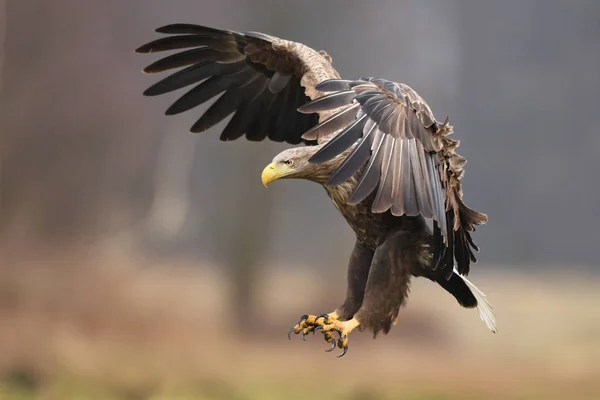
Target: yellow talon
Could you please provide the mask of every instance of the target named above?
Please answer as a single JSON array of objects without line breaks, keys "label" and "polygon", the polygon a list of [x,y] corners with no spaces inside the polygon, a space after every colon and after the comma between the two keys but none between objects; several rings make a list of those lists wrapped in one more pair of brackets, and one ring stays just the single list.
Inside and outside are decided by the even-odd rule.
[{"label": "yellow talon", "polygon": [[343,350],[339,357],[341,357],[347,353],[348,347],[349,335],[354,329],[360,325],[359,321],[355,318],[350,319],[352,320],[346,321],[342,321],[336,320],[332,323],[324,326],[322,329],[324,334],[328,333],[337,332],[339,336],[337,343],[337,347]]},{"label": "yellow talon", "polygon": [[[288,337],[291,338],[291,333],[300,334],[303,340],[308,333],[316,333],[319,329],[323,334],[326,342],[331,343],[332,347],[328,351],[332,351],[336,346],[343,350],[339,357],[345,355],[348,349],[348,336],[354,329],[360,325],[359,321],[355,317],[347,321],[338,321],[339,314],[336,309],[334,312],[317,316],[311,315],[306,315],[302,316],[299,322],[288,332]],[[339,336],[336,342],[334,335],[337,331]]]}]

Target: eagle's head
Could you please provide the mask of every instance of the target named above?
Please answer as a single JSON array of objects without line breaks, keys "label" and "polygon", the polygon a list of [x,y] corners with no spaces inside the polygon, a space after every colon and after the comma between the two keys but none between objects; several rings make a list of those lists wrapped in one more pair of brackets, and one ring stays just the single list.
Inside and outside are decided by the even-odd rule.
[{"label": "eagle's head", "polygon": [[280,179],[307,179],[312,180],[316,170],[319,169],[317,165],[309,163],[308,160],[315,152],[313,148],[308,147],[299,147],[287,149],[278,154],[269,165],[265,167],[262,173],[262,182],[265,187],[271,182]]}]

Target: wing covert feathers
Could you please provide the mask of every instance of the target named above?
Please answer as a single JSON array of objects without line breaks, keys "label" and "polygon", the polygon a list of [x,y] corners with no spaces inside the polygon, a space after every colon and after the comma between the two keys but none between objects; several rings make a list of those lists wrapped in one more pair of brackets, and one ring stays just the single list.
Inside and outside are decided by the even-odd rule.
[{"label": "wing covert feathers", "polygon": [[233,114],[232,118],[221,134],[221,141],[234,140],[245,135],[248,140],[260,141],[266,138],[279,142],[316,144],[314,141],[302,139],[302,134],[317,124],[319,119],[318,115],[308,115],[297,112],[298,108],[322,94],[314,88],[320,81],[340,77],[331,64],[331,59],[326,53],[316,51],[304,45],[256,32],[242,33],[189,24],[173,24],[156,29],[158,33],[167,35],[137,48],[137,53],[152,53],[176,50],[181,50],[157,60],[143,70],[147,73],[158,73],[178,69],[147,89],[144,94],[148,96],[155,96],[192,86],[186,93],[176,100],[166,113],[170,115],[188,111],[220,95],[219,99],[203,114],[191,128],[191,132],[202,132],[212,127]]},{"label": "wing covert feathers", "polygon": [[449,279],[453,272],[455,259],[459,273],[467,276],[471,262],[476,262],[474,252],[479,251],[470,236],[476,225],[486,223],[486,215],[470,209],[463,202],[460,180],[463,176],[466,160],[455,152],[459,142],[450,138],[453,130],[448,120],[438,123],[426,102],[409,86],[377,78],[363,78],[355,81],[332,79],[320,83],[315,87],[325,95],[300,107],[299,111],[306,113],[330,111],[329,117],[305,133],[304,138],[308,140],[317,140],[325,145],[308,161],[315,163],[323,162],[341,155],[350,147],[355,146],[345,157],[327,184],[334,187],[362,170],[358,183],[349,200],[350,205],[360,203],[373,193],[372,212],[380,213],[389,211],[394,215],[422,216],[434,220],[434,255],[433,268]]}]

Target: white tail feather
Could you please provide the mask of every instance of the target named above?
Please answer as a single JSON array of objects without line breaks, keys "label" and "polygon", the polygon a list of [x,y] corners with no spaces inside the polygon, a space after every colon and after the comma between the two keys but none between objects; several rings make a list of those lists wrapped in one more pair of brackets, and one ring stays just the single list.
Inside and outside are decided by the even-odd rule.
[{"label": "white tail feather", "polygon": [[481,319],[492,332],[497,333],[496,320],[493,314],[493,310],[491,305],[486,298],[485,294],[464,276],[459,273],[455,267],[453,272],[458,275],[465,283],[469,288],[477,301],[477,310]]}]

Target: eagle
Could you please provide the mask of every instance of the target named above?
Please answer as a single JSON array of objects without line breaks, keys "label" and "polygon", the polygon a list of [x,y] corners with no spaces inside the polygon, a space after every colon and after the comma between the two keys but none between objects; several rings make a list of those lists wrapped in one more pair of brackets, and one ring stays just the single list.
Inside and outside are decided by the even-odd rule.
[{"label": "eagle", "polygon": [[480,318],[492,332],[496,332],[496,322],[486,295],[466,278],[479,250],[471,237],[476,225],[487,223],[487,216],[468,207],[464,202],[461,184],[466,160],[455,152],[460,142],[449,137],[454,131],[448,120],[438,121],[425,100],[406,84],[375,77],[364,77],[352,80],[343,79],[333,66],[331,57],[323,50],[317,51],[303,44],[256,32],[244,33],[179,22],[158,28],[156,32],[165,35],[136,49],[137,53],[152,53],[176,50],[142,69],[148,74],[172,71],[143,92],[147,96],[155,96],[192,86],[165,111],[168,116],[186,112],[220,95],[190,128],[195,133],[205,131],[233,115],[220,134],[220,141],[231,141],[243,137],[256,143],[266,139],[296,145],[277,154],[261,173],[264,186],[278,179],[304,179],[320,184],[356,235],[347,270],[346,296],[342,304],[330,313],[303,315],[288,334],[306,335],[320,331],[332,350],[339,347],[343,356],[348,350],[349,334],[354,330],[388,333],[397,320],[400,309],[406,302],[412,277],[423,277],[437,283],[466,308],[477,308]]}]

